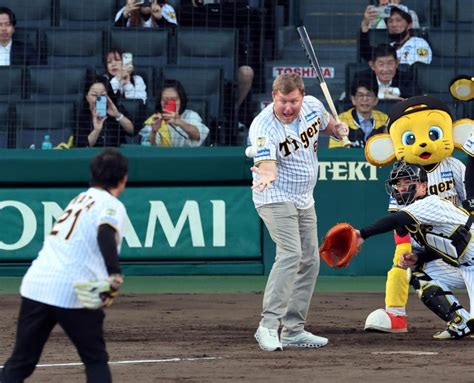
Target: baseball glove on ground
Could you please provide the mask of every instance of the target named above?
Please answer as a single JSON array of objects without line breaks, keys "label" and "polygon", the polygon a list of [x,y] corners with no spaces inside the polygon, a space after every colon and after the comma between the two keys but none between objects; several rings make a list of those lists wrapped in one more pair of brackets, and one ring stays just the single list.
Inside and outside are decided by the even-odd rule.
[{"label": "baseball glove on ground", "polygon": [[333,268],[340,268],[345,267],[349,264],[351,260],[358,252],[357,243],[357,235],[353,227],[347,223],[338,223],[327,232],[319,249],[321,259],[328,265]]}]

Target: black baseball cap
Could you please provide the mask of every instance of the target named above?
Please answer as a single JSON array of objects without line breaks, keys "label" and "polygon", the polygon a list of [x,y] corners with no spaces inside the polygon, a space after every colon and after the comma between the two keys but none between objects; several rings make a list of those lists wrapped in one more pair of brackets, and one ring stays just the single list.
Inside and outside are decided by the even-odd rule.
[{"label": "black baseball cap", "polygon": [[451,114],[447,106],[440,100],[434,97],[428,96],[415,96],[402,101],[395,104],[390,111],[389,116],[389,120],[387,128],[389,131],[393,122],[406,115],[417,112],[421,111],[430,110],[440,110],[445,112],[452,118]]}]

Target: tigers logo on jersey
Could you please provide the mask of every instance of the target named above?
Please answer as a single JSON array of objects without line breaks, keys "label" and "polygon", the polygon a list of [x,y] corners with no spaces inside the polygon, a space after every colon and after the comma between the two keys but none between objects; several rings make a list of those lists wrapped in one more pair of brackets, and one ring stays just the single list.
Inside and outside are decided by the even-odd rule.
[{"label": "tigers logo on jersey", "polygon": [[417,48],[416,53],[417,51],[417,54],[421,57],[427,57],[428,55],[428,50],[425,48]]},{"label": "tigers logo on jersey", "polygon": [[265,147],[264,146],[266,142],[266,137],[258,137],[256,140],[256,146],[259,148]]}]

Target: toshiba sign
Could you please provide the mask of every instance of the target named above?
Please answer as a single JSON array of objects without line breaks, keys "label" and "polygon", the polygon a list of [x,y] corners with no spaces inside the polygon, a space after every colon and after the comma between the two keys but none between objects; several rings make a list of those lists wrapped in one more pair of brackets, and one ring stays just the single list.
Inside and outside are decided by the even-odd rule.
[{"label": "toshiba sign", "polygon": [[[294,73],[299,75],[304,78],[316,78],[316,71],[310,66],[300,67],[302,66],[278,66],[273,68],[273,77],[283,74],[288,73]],[[323,74],[324,78],[334,78],[334,67],[321,67]]]}]

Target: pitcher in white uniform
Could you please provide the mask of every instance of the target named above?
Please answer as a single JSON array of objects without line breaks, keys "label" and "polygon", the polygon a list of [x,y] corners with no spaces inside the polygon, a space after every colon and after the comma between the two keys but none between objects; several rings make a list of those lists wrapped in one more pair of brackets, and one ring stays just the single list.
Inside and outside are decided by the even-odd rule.
[{"label": "pitcher in white uniform", "polygon": [[77,349],[85,368],[88,383],[95,382],[107,383],[112,381],[103,334],[104,311],[100,307],[94,310],[85,308],[79,299],[73,286],[77,281],[110,281],[111,288],[118,289],[122,281],[121,271],[118,257],[123,236],[123,226],[127,216],[125,207],[117,198],[125,189],[128,171],[128,161],[121,153],[113,149],[105,149],[94,158],[91,164],[91,188],[77,196],[70,202],[45,239],[43,247],[23,278],[20,291],[22,297],[17,329],[16,342],[12,355],[5,364],[0,379],[2,383],[22,382],[33,373],[49,335],[56,324],[60,325]]},{"label": "pitcher in white uniform", "polygon": [[[326,110],[321,102],[312,96],[305,96],[304,83],[297,74],[283,74],[274,79],[272,95],[273,101],[252,122],[249,132],[250,143],[256,150],[253,170],[253,200],[258,213],[264,222],[276,247],[276,257],[267,282],[263,302],[262,318],[255,336],[261,349],[267,351],[281,350],[285,347],[320,347],[326,345],[328,340],[305,331],[304,327],[320,264],[318,248],[317,223],[313,194],[318,174],[318,164],[317,151],[320,130],[337,138],[348,135],[349,130],[346,124],[337,122]],[[281,325],[281,339],[278,333]]]}]

